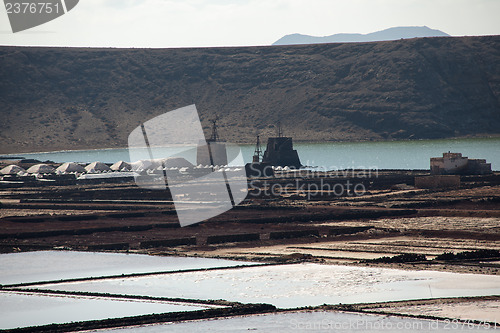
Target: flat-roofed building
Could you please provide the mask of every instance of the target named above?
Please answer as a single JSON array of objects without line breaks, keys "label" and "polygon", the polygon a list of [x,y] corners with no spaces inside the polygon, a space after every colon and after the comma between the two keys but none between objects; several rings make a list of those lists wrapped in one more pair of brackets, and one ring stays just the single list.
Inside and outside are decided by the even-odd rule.
[{"label": "flat-roofed building", "polygon": [[449,152],[447,153],[443,153],[443,157],[436,157],[430,159],[430,168],[431,174],[437,175],[450,174],[487,174],[491,173],[491,163],[486,163],[486,159],[469,159],[468,157],[464,157],[461,153],[453,153]]}]

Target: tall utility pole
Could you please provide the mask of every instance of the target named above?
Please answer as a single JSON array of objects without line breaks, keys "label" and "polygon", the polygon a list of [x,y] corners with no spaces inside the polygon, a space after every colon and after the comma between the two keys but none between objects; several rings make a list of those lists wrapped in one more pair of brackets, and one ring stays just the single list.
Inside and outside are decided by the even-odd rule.
[{"label": "tall utility pole", "polygon": [[262,152],[261,146],[260,143],[260,138],[258,134],[257,136],[257,141],[253,157],[253,162],[260,162],[261,157],[263,153]]},{"label": "tall utility pole", "polygon": [[219,141],[219,136],[217,130],[217,123],[218,119],[219,119],[217,115],[211,122],[212,122],[212,132],[211,136],[209,140],[209,142],[215,142]]},{"label": "tall utility pole", "polygon": [[281,124],[281,123],[279,120],[277,124],[278,137],[282,137],[283,135]]}]

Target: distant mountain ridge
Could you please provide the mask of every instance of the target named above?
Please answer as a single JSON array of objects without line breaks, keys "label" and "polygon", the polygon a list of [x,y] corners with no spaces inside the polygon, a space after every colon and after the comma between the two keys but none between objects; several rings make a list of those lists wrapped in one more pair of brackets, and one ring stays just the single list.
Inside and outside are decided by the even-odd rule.
[{"label": "distant mountain ridge", "polygon": [[442,31],[430,28],[426,26],[420,27],[393,27],[384,30],[366,34],[352,33],[343,33],[320,37],[300,34],[297,33],[284,36],[271,45],[287,45],[308,44],[331,43],[371,42],[380,41],[385,41],[423,37],[450,37],[450,35]]}]

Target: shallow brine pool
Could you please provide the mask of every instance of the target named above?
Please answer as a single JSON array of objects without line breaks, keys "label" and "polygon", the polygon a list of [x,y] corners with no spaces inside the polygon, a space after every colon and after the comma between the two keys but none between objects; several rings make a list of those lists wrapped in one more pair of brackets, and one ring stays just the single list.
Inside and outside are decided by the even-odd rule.
[{"label": "shallow brine pool", "polygon": [[327,265],[311,263],[285,265],[250,267],[226,270],[189,272],[141,277],[43,285],[39,288],[70,291],[103,292],[118,294],[143,295],[197,299],[222,299],[247,303],[269,303],[281,308],[289,308],[327,304],[376,302],[447,297],[494,295],[500,294],[500,276],[465,274],[429,271],[411,271],[382,268]]},{"label": "shallow brine pool", "polygon": [[13,292],[0,292],[0,329],[4,329],[60,323],[66,323],[76,321],[96,320],[158,313],[202,310],[210,307],[205,305],[165,302],[115,299],[117,298],[101,298],[77,296],[60,296]]},{"label": "shallow brine pool", "polygon": [[80,278],[139,273],[162,271],[175,271],[179,270],[235,266],[255,263],[217,259],[203,258],[171,257],[165,257],[136,254],[65,251],[38,251],[36,252],[29,252],[5,254],[0,254],[0,284],[10,284]]},{"label": "shallow brine pool", "polygon": [[254,331],[267,333],[284,332],[412,332],[431,332],[435,333],[455,331],[466,332],[472,332],[488,330],[488,328],[469,324],[431,320],[401,318],[393,316],[374,315],[320,311],[314,312],[294,312],[247,316],[209,320],[162,324],[111,330],[104,330],[105,332],[112,331],[118,333],[136,332],[141,333],[180,332],[202,333],[207,332],[245,332]]}]

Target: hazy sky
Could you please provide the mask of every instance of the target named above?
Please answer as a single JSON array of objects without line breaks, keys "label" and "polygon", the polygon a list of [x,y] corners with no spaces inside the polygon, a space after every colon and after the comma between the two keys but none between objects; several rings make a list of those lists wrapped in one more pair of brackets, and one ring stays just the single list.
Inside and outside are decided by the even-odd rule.
[{"label": "hazy sky", "polygon": [[4,6],[0,10],[0,45],[82,46],[109,47],[179,47],[269,45],[286,34],[299,33],[322,36],[345,32],[354,33],[368,33],[396,26],[426,26],[443,31],[453,36],[474,35],[500,35],[500,0],[233,0],[82,0],[74,9],[58,19],[26,31],[12,34]]}]

